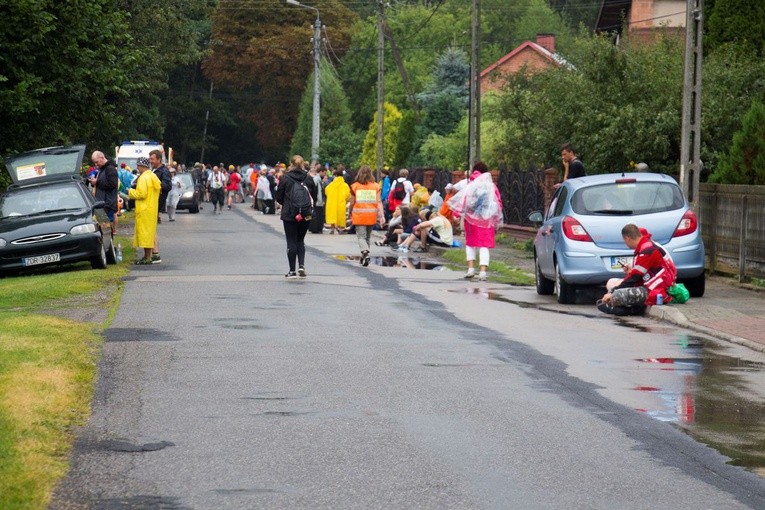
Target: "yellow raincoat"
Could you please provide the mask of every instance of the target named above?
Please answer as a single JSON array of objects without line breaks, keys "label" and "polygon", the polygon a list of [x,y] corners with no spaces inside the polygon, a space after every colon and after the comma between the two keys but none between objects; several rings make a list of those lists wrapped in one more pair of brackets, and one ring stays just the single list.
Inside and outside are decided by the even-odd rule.
[{"label": "yellow raincoat", "polygon": [[159,178],[150,170],[146,170],[137,177],[136,188],[128,190],[129,198],[134,200],[135,204],[135,215],[134,246],[140,248],[152,248],[155,242],[161,185]]},{"label": "yellow raincoat", "polygon": [[325,207],[325,222],[331,225],[335,225],[341,228],[346,228],[347,203],[350,197],[350,188],[341,175],[334,178],[330,184],[325,189],[326,202]]}]

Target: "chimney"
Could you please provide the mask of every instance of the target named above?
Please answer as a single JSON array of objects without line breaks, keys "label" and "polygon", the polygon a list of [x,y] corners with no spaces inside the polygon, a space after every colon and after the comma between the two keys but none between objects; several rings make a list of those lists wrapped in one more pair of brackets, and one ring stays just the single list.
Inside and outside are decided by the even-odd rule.
[{"label": "chimney", "polygon": [[555,34],[549,34],[541,33],[537,35],[536,43],[546,49],[552,53],[555,53]]}]

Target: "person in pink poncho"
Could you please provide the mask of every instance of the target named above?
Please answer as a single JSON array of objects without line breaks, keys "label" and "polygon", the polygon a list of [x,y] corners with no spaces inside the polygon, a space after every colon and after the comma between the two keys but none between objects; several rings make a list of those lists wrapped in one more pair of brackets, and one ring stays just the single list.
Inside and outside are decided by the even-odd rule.
[{"label": "person in pink poncho", "polygon": [[479,161],[474,166],[467,185],[458,193],[448,201],[448,205],[455,215],[463,217],[468,268],[464,278],[471,279],[476,276],[475,269],[476,251],[478,254],[480,270],[478,274],[478,280],[486,280],[486,272],[490,259],[490,249],[495,247],[495,230],[502,221],[502,203],[499,191],[494,183],[486,165]]}]

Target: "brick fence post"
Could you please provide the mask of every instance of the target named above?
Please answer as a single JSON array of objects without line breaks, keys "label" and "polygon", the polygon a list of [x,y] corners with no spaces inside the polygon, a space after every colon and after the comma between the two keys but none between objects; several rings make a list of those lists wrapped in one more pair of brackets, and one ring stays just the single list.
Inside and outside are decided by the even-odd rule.
[{"label": "brick fence post", "polygon": [[558,171],[553,168],[548,168],[544,170],[544,179],[543,183],[544,195],[544,210],[546,211],[552,199],[552,197],[555,191],[555,185],[559,182],[559,178]]}]

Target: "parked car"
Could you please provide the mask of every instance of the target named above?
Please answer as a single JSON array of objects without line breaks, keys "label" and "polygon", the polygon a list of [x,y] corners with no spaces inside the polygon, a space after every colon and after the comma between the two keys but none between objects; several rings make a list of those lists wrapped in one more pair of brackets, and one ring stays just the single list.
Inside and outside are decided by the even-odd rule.
[{"label": "parked car", "polygon": [[103,209],[104,201],[96,201],[80,175],[85,145],[40,149],[6,158],[5,162],[13,183],[0,198],[0,275],[43,265],[89,261],[93,268],[104,269],[108,263],[116,263],[116,256],[111,234],[111,223]]},{"label": "parked car", "polygon": [[200,209],[200,205],[202,196],[202,191],[201,184],[195,182],[191,173],[186,172],[177,174],[177,177],[182,180],[184,188],[184,192],[181,197],[175,210],[187,210],[191,213],[198,213]]},{"label": "parked car", "polygon": [[678,270],[678,280],[685,284],[692,296],[701,297],[705,290],[705,252],[698,221],[676,181],[670,177],[662,174],[640,173],[594,175],[567,180],[556,191],[544,216],[539,212],[531,213],[530,220],[541,223],[534,241],[534,256],[537,293],[543,295],[556,294],[559,303],[571,303],[575,301],[577,288],[585,286],[602,286],[611,278],[625,276],[621,265],[632,261],[633,251],[626,246],[621,235],[621,228],[630,222],[648,230],[656,241],[668,250]]}]

